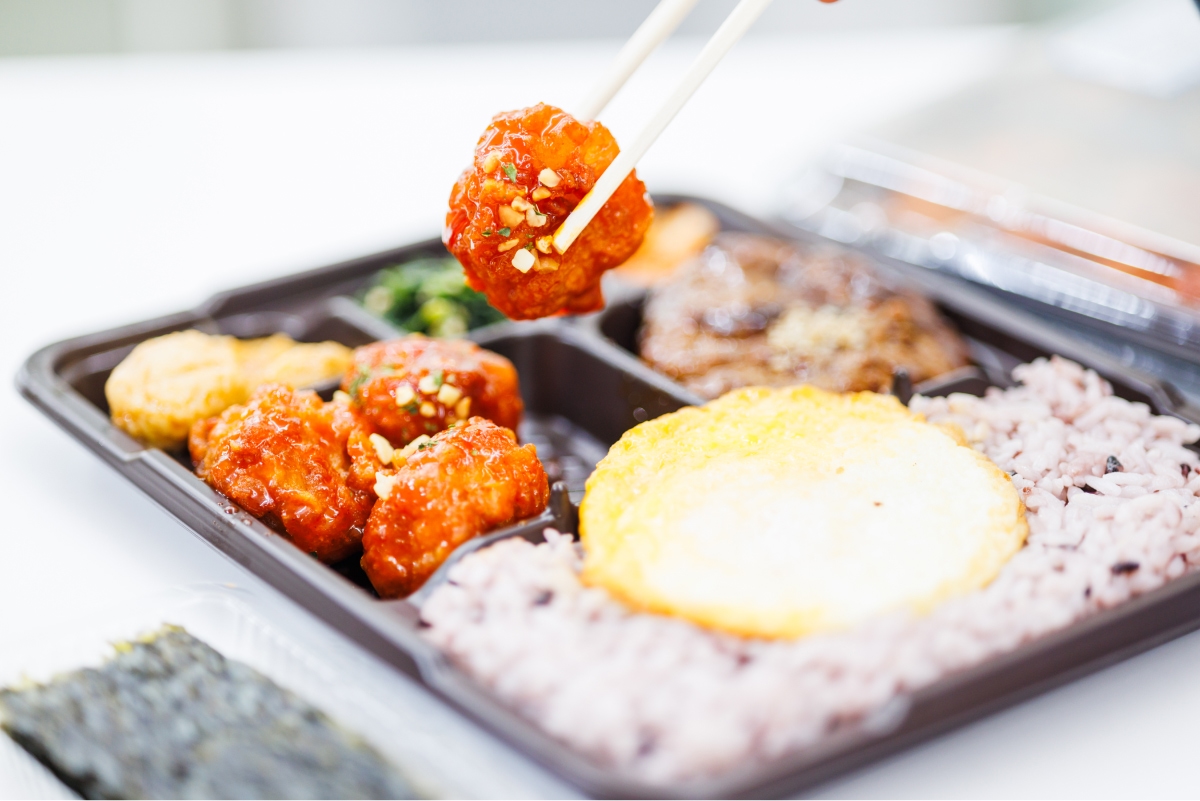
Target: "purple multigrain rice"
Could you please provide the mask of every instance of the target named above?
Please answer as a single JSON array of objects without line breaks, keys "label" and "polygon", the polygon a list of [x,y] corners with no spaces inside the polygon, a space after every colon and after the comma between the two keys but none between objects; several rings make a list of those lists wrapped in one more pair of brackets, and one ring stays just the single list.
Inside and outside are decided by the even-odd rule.
[{"label": "purple multigrain rice", "polygon": [[914,397],[910,406],[933,422],[956,422],[973,444],[1009,474],[1027,506],[1030,539],[987,588],[946,602],[923,618],[896,612],[847,631],[784,641],[743,639],[709,631],[680,619],[630,611],[600,590],[579,583],[580,553],[570,538],[548,530],[546,545],[508,539],[465,558],[423,606],[424,634],[459,666],[517,711],[600,764],[654,783],[706,777],[809,747],[843,726],[868,724],[886,715],[890,702],[944,677],[1175,579],[1200,561],[1200,476],[1195,455],[1183,446],[1200,438],[1200,428],[1151,413],[1145,405],[1114,397],[1105,381],[1069,361],[1054,359],[1021,366],[1013,374],[1022,385],[985,396]]}]

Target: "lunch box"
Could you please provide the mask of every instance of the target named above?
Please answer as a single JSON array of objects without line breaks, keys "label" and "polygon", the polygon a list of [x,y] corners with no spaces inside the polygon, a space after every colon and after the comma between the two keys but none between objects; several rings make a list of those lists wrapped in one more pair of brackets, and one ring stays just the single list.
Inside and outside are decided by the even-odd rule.
[{"label": "lunch box", "polygon": [[[634,355],[645,292],[611,280],[606,310],[586,317],[497,324],[471,332],[472,340],[514,361],[527,410],[520,437],[535,444],[554,482],[548,509],[538,517],[463,544],[418,593],[406,600],[380,600],[354,562],[329,568],[291,545],[283,536],[221,496],[193,474],[186,454],[145,448],[109,422],[103,387],[109,373],[139,341],[188,327],[247,338],[281,331],[300,341],[338,340],[351,347],[399,335],[394,328],[365,311],[356,301],[379,269],[418,257],[445,254],[439,240],[427,241],[219,294],[193,310],[53,344],[29,356],[16,377],[17,388],[32,403],[200,537],[367,651],[422,683],[437,696],[584,793],[604,797],[774,796],[798,791],[1200,627],[1200,572],[1188,574],[1158,589],[936,683],[907,697],[872,725],[843,731],[800,753],[710,779],[664,786],[641,783],[590,762],[511,710],[449,662],[420,636],[419,605],[464,555],[503,538],[522,537],[538,543],[546,526],[573,533],[584,480],[612,443],[638,423],[701,400],[643,363]],[[1146,403],[1156,412],[1200,423],[1200,410],[1172,387],[953,277],[876,255],[883,276],[927,295],[968,340],[974,365],[913,387],[899,374],[894,391],[905,401],[913,390],[932,395],[960,392],[982,394],[989,386],[1011,386],[1011,368],[1032,359],[1056,353],[1098,371],[1121,397]],[[714,202],[682,196],[658,196],[658,206],[695,201],[718,216],[723,229],[826,242],[821,236],[759,221]]]}]

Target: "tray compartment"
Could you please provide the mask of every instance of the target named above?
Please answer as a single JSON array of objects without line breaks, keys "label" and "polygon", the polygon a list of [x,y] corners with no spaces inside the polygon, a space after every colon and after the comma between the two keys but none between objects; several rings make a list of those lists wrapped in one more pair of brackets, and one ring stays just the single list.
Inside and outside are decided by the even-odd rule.
[{"label": "tray compartment", "polygon": [[[1111,383],[1117,396],[1147,404],[1158,413],[1176,415],[1193,422],[1200,422],[1200,410],[1171,384],[1134,369],[1068,335],[1060,327],[989,297],[984,290],[889,259],[868,255],[876,267],[892,284],[919,292],[932,300],[938,309],[966,339],[977,374],[959,372],[929,379],[913,388],[924,395],[944,395],[956,391],[979,395],[989,386],[1012,386],[1011,369],[1019,364],[1050,355],[1059,355],[1090,367]],[[605,310],[581,319],[581,325],[622,352],[627,369],[643,368],[674,388],[676,396],[700,403],[701,399],[665,375],[655,372],[638,358],[638,337],[648,291],[623,288]],[[806,232],[783,234],[777,229],[763,225],[753,231],[814,244],[822,240]]]},{"label": "tray compartment", "polygon": [[[343,296],[304,304],[300,313],[279,309],[244,312],[216,318],[194,314],[178,315],[128,332],[121,330],[91,337],[77,348],[52,347],[33,358],[54,363],[57,394],[45,386],[36,391],[19,380],[25,393],[39,406],[55,394],[70,396],[85,418],[78,423],[93,432],[92,445],[123,454],[120,467],[167,510],[179,516],[173,495],[186,494],[220,525],[219,548],[243,562],[251,557],[235,542],[240,538],[265,538],[287,544],[280,531],[248,515],[193,475],[187,450],[164,451],[146,448],[110,423],[103,385],[114,367],[143,339],[189,328],[248,337],[266,336],[281,328],[299,341],[335,340],[353,347],[396,333]],[[514,361],[518,369],[527,413],[519,431],[524,441],[534,442],[553,482],[563,481],[560,508],[545,518],[571,531],[573,514],[569,501],[582,499],[583,482],[619,435],[636,422],[634,412],[647,407],[661,413],[679,408],[684,402],[628,376],[596,354],[591,340],[571,336],[571,330],[560,323],[500,324],[483,331],[482,344]],[[377,598],[355,558],[333,566],[331,573]],[[605,403],[619,392],[631,398],[625,405]],[[328,398],[337,384],[332,382],[317,388]]]},{"label": "tray compartment", "polygon": [[[315,561],[200,482],[180,458],[141,446],[109,423],[102,388],[109,372],[138,341],[185,327],[257,337],[282,328],[300,339],[335,339],[351,346],[396,334],[346,296],[359,292],[379,268],[416,256],[444,253],[439,242],[430,241],[220,294],[192,311],[54,344],[31,355],[16,378],[23,395],[196,534],[369,651],[421,681],[435,694],[586,792],[605,797],[774,795],[803,789],[1200,626],[1200,573],[1182,577],[1155,591],[922,690],[878,727],[835,736],[817,748],[769,765],[707,781],[665,788],[640,785],[600,769],[515,714],[454,668],[419,636],[418,604],[429,592],[424,589],[410,601],[382,601],[358,587],[353,575],[342,575]],[[426,586],[432,590],[463,555],[504,537],[520,536],[536,542],[547,525],[573,532],[579,480],[606,448],[632,425],[700,400],[640,361],[633,352],[641,311],[639,294],[615,288],[608,311],[584,319],[501,324],[473,332],[473,339],[515,361],[529,413],[523,433],[547,460],[561,453],[572,460],[544,515],[463,545]],[[1127,398],[1147,402],[1157,412],[1200,421],[1200,414],[1167,385],[1127,367],[977,289],[923,269],[886,261],[883,268],[933,299],[969,339],[977,367],[937,386],[928,381],[916,388],[922,392],[981,391],[985,385],[1007,385],[1012,365],[1043,354],[1058,353],[1099,371]],[[785,236],[786,232],[710,201],[670,196],[656,198],[663,206],[683,199],[709,206],[727,229]]]}]

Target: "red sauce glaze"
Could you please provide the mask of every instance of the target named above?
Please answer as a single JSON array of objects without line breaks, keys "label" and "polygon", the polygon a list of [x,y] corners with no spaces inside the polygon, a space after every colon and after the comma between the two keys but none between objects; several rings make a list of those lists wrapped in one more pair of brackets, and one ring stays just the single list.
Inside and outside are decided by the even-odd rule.
[{"label": "red sauce glaze", "polygon": [[[643,183],[632,172],[564,255],[538,251],[537,242],[551,236],[591,188],[619,151],[610,131],[598,122],[580,122],[556,107],[541,104],[521,110],[496,115],[479,140],[472,166],[463,172],[452,191],[442,240],[463,266],[469,286],[486,294],[490,303],[512,319],[533,319],[561,313],[588,313],[604,307],[600,284],[601,274],[627,260],[641,243],[653,217],[653,208]],[[527,247],[537,263],[526,273],[512,263],[516,252]],[[543,169],[553,170],[559,178],[556,187],[545,186],[538,178]],[[512,207],[532,203],[535,213]],[[508,237],[499,231],[510,228]]]},{"label": "red sauce glaze", "polygon": [[401,597],[416,591],[461,543],[510,523],[535,516],[545,509],[549,496],[549,481],[532,445],[517,446],[514,432],[481,418],[472,418],[466,423],[436,434],[431,445],[413,454],[394,473],[396,480],[389,494],[374,506],[363,540],[364,554],[360,563],[377,591],[385,598]]},{"label": "red sauce glaze", "polygon": [[267,517],[279,523],[297,546],[326,563],[337,562],[356,553],[375,498],[365,482],[369,474],[354,470],[347,446],[350,439],[366,440],[363,425],[345,404],[325,403],[312,391],[294,391],[282,385],[266,385],[257,389],[245,405],[231,407],[217,417],[199,421],[193,426],[188,444],[199,477],[256,517]]},{"label": "red sauce glaze", "polygon": [[516,370],[509,360],[466,340],[440,340],[413,335],[401,339],[370,344],[355,350],[352,365],[342,382],[342,389],[350,395],[352,408],[361,414],[374,430],[399,448],[421,435],[431,435],[472,416],[484,417],[503,427],[515,430],[521,420],[523,407]]}]

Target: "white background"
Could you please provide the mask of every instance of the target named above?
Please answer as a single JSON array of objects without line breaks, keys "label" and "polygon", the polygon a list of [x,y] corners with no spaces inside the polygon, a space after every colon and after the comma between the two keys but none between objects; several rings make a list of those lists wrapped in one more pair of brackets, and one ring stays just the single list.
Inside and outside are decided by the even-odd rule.
[{"label": "white background", "polygon": [[[196,305],[212,292],[437,234],[448,190],[492,112],[545,100],[570,107],[615,51],[617,42],[539,46],[533,58],[504,44],[396,51],[300,52],[9,60],[0,65],[0,372],[12,377],[26,355],[49,341]],[[640,172],[652,190],[700,192],[755,212],[769,212],[790,174],[831,140],[939,98],[1001,67],[1013,44],[1009,28],[975,28],[845,33],[816,40],[759,38],[747,41],[724,63],[646,159]],[[1197,795],[1200,779],[1191,767],[1200,738],[1200,638],[1191,636],[918,749],[822,790],[845,796],[1062,796]],[[0,488],[6,513],[0,523],[0,644],[54,632],[80,613],[133,602],[166,588],[198,582],[228,582],[257,587],[253,578],[190,534],[5,387],[0,393]],[[604,116],[620,138],[629,138],[699,45],[685,39],[658,55]],[[20,790],[0,775],[0,795]]]}]

